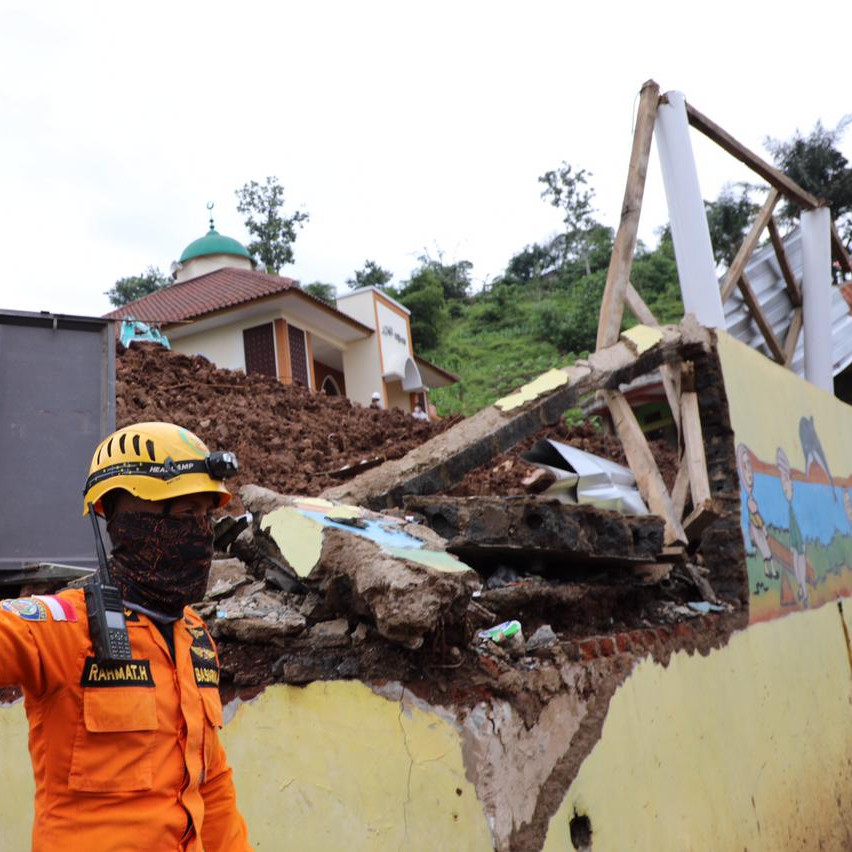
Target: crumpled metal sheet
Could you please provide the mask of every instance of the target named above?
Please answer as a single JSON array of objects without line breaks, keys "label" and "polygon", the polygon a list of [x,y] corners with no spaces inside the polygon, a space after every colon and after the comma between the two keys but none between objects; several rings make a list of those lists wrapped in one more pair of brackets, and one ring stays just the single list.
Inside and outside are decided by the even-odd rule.
[{"label": "crumpled metal sheet", "polygon": [[549,471],[556,477],[556,481],[543,494],[571,503],[590,504],[600,508],[611,509],[627,514],[650,514],[636,487],[635,477],[629,469],[606,459],[553,440],[541,440],[521,456],[525,461]]}]

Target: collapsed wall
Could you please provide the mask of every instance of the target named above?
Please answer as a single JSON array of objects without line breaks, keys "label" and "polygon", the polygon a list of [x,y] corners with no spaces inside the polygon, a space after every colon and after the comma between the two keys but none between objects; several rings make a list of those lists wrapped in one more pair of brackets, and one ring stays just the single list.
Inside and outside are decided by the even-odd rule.
[{"label": "collapsed wall", "polygon": [[[809,544],[815,574],[787,601],[784,590],[794,579],[792,563],[784,561],[784,515],[768,502],[770,442],[786,443],[791,466],[811,482],[823,480],[789,448],[787,418],[814,417],[830,460],[845,452],[826,432],[844,417],[820,407],[792,376],[764,375],[749,350],[686,328],[641,353],[618,347],[522,390],[518,404],[498,405],[439,434],[424,435],[405,456],[306,496],[244,483],[240,502],[254,514],[249,528],[222,530],[207,599],[199,607],[218,640],[227,723],[222,731],[255,843],[275,847],[283,830],[274,813],[287,813],[292,843],[372,848],[571,849],[699,845],[778,846],[782,837],[810,836],[837,848],[841,806],[852,787],[841,766],[852,753],[842,720],[849,694],[845,615],[818,605],[846,588],[844,539],[832,543],[828,562]],[[566,430],[560,415],[600,389],[611,390],[685,360],[693,364],[710,498],[693,507],[687,489],[681,510],[686,541],[668,542],[664,519],[556,503],[529,478],[518,449],[545,435],[620,459],[621,444],[588,428]],[[810,783],[812,814],[793,825],[775,806],[792,766]],[[812,735],[807,755],[776,754],[773,737],[795,737],[816,712],[839,736]],[[762,511],[780,578],[775,580],[743,523]],[[668,448],[648,442],[672,493],[680,480]],[[158,415],[154,386],[134,400],[132,418]],[[203,438],[215,443],[199,424],[214,408],[210,400],[188,411]],[[743,629],[768,613],[800,616]],[[270,444],[270,432],[255,438],[243,417],[246,444]],[[518,621],[501,636],[487,631],[500,621]],[[826,768],[820,781],[810,757]],[[133,401],[132,382],[122,392]],[[0,745],[6,742],[0,713]]]},{"label": "collapsed wall", "polygon": [[[517,444],[504,449],[493,437],[500,427],[474,432],[466,421],[424,442],[396,462],[373,469],[313,500],[247,485],[239,494],[254,520],[215,564],[208,600],[200,607],[220,645],[223,696],[236,708],[271,689],[360,680],[377,699],[412,704],[449,722],[463,741],[463,769],[486,818],[492,846],[499,849],[540,849],[550,822],[583,761],[598,741],[612,696],[642,658],[665,666],[675,652],[706,654],[725,645],[733,631],[748,622],[734,445],[718,358],[712,345],[672,339],[660,352],[626,359],[614,370],[596,370],[598,386],[616,386],[685,358],[695,364],[714,507],[711,520],[688,542],[665,548],[663,521],[655,516],[633,517],[589,506],[569,506],[524,488],[519,472],[531,470],[518,453],[545,435],[600,450],[622,462],[619,441],[581,426],[569,431],[560,418],[569,388],[559,386],[548,424],[548,392],[534,394],[515,411],[488,414]],[[651,443],[671,486],[677,474],[675,450],[662,439]],[[519,633],[494,641],[485,631],[502,621],[519,621]],[[427,482],[442,486],[425,496]]]}]

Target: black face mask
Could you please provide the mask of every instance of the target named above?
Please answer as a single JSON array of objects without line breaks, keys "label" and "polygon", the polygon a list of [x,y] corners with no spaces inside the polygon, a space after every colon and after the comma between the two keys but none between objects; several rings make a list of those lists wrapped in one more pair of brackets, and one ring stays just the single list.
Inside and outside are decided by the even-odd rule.
[{"label": "black face mask", "polygon": [[209,518],[199,518],[193,515],[175,517],[139,512],[120,512],[109,521],[107,528],[113,546],[111,562],[112,577],[125,600],[172,618],[181,617],[185,605],[202,600],[206,589],[213,552],[213,536],[212,523]]}]

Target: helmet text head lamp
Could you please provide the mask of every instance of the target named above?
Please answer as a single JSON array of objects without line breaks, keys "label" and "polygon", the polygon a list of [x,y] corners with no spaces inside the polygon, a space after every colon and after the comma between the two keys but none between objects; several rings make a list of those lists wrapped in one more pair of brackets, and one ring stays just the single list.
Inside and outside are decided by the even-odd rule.
[{"label": "helmet text head lamp", "polygon": [[192,432],[175,424],[160,422],[147,422],[124,427],[103,440],[94,453],[84,491],[84,514],[88,513],[88,504],[92,504],[97,512],[102,513],[101,498],[113,490],[123,490],[144,500],[159,501],[192,494],[211,493],[217,497],[218,507],[222,508],[231,498],[223,480],[235,475],[240,469],[235,453],[227,451],[213,452]]}]

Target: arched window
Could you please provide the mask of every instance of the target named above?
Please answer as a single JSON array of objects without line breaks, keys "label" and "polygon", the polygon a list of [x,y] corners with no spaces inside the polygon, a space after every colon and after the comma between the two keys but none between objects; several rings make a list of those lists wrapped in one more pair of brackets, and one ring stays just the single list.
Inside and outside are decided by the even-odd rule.
[{"label": "arched window", "polygon": [[331,375],[327,375],[324,379],[321,385],[321,391],[325,393],[326,395],[331,396],[341,395],[340,389],[335,380]]}]

